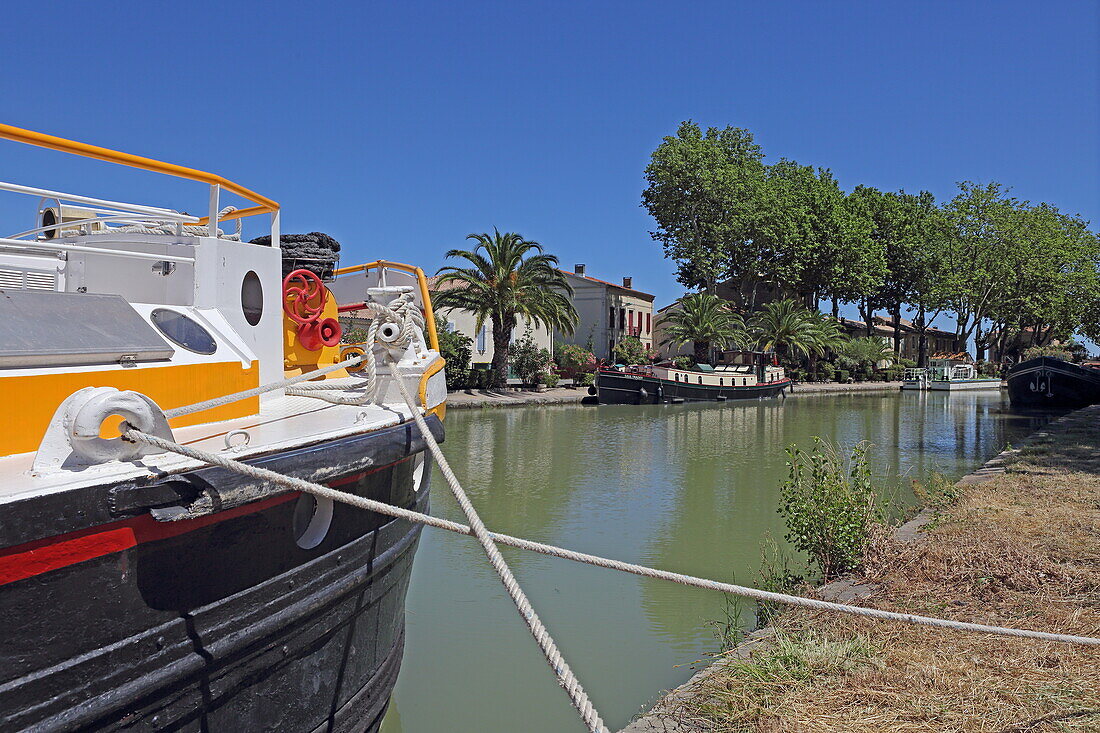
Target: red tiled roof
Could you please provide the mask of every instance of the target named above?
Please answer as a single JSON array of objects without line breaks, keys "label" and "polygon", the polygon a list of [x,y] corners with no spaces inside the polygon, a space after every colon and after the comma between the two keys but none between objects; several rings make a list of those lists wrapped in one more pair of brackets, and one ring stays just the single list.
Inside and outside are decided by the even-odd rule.
[{"label": "red tiled roof", "polygon": [[588,281],[631,293],[651,302],[655,299],[654,295],[631,288],[629,288],[586,275],[580,275],[574,272],[559,269],[564,275]]}]

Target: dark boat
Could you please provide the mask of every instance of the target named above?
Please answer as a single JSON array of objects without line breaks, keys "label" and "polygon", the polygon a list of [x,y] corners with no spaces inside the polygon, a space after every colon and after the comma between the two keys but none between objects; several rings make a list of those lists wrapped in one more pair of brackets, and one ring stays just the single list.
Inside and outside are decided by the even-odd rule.
[{"label": "dark boat", "polygon": [[[0,731],[146,730],[314,733],[378,731],[396,680],[404,647],[404,603],[421,526],[340,504],[120,437],[118,418],[158,438],[423,513],[429,502],[430,463],[412,412],[421,413],[437,439],[443,438],[446,387],[426,278],[420,268],[383,261],[335,270],[335,242],[320,235],[295,235],[280,249],[278,204],[220,177],[0,125],[0,136],[209,183],[209,220],[172,210],[2,184],[0,189],[40,197],[37,226],[0,245],[0,394],[11,416],[0,443]],[[248,242],[218,224],[258,213],[271,214],[270,235]],[[374,343],[343,344],[338,314],[369,313]],[[217,209],[222,188],[258,203],[248,210]],[[411,408],[398,392],[398,377],[419,397]],[[285,379],[324,371],[311,381],[287,386]]]},{"label": "dark boat", "polygon": [[701,364],[689,369],[678,368],[668,362],[657,365],[602,369],[598,371],[592,392],[601,404],[650,404],[684,402],[708,402],[776,397],[782,394],[792,383],[770,352],[727,351],[717,366]]},{"label": "dark boat", "polygon": [[1011,404],[1016,407],[1039,408],[1076,408],[1100,402],[1100,367],[1074,364],[1054,357],[1042,356],[1022,362],[1014,367],[1007,375],[1007,386]]}]

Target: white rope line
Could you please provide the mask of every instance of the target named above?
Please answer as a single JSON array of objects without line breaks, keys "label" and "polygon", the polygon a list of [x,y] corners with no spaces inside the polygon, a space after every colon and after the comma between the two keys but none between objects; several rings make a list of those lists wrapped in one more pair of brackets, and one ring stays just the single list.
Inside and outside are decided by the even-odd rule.
[{"label": "white rope line", "polygon": [[[368,378],[360,385],[355,385],[354,389],[364,389],[369,396],[365,399],[349,396],[347,401],[338,404],[363,404],[372,398],[377,388],[376,360],[371,345],[383,320],[392,321],[400,326],[401,332],[396,346],[413,342],[416,331],[424,326],[424,316],[412,301],[412,295],[402,294],[393,300],[389,307],[376,303],[368,303],[364,308],[375,314],[370,327],[368,345],[364,354],[352,356],[337,363],[289,378],[273,382],[243,391],[163,411],[169,419],[218,407],[280,389],[285,389],[345,368],[367,362]],[[313,391],[346,389],[350,386],[342,381],[340,385],[328,382],[307,385],[287,390],[290,394],[313,397],[332,402],[338,399],[328,395],[306,394]]]},{"label": "white rope line", "polygon": [[424,316],[414,304],[412,293],[402,293],[393,299],[388,306],[375,302],[367,302],[362,309],[370,312],[371,321],[364,346],[363,360],[366,366],[367,378],[351,389],[360,390],[357,394],[349,394],[330,382],[313,383],[287,388],[287,394],[310,397],[334,404],[360,406],[374,401],[378,390],[377,360],[374,351],[374,347],[380,327],[387,322],[392,322],[401,329],[393,341],[378,343],[384,348],[400,348],[416,343],[415,337],[424,324]]},{"label": "white rope line", "polygon": [[[179,231],[185,234],[195,236],[209,236],[209,226],[190,224],[178,225],[174,223],[151,224],[147,223],[134,223],[121,226],[112,227],[105,225],[103,230],[90,230],[84,233],[93,234],[139,233],[148,234],[176,234],[179,225]],[[220,227],[216,230],[219,238],[236,241],[240,241],[242,229],[242,222],[239,217],[236,221],[235,233],[227,236]],[[226,206],[218,212],[217,216],[219,220],[227,214],[237,210],[236,206]],[[70,228],[73,224],[67,224]],[[88,221],[99,221],[95,219]]]},{"label": "white rope line", "polygon": [[164,415],[169,419],[210,409],[246,399],[316,378],[358,364],[363,361],[365,355],[355,355],[349,358],[325,367],[293,377],[277,381],[239,392],[164,411]]},{"label": "white rope line", "polygon": [[[490,531],[489,536],[498,543],[563,559],[647,577],[665,580],[688,586],[703,588],[766,602],[772,602],[815,610],[847,613],[872,618],[962,631],[1100,647],[1100,638],[988,625],[868,608],[773,592],[649,567],[580,552]],[[126,437],[197,460],[275,483],[290,489],[302,491],[381,514],[465,535],[473,535],[469,526],[362,497],[239,462],[220,455],[180,445],[124,426]]]},{"label": "white rope line", "polygon": [[558,649],[554,640],[543,624],[494,542],[492,537],[451,468],[399,374],[397,364],[391,360],[391,367],[399,390],[453,494],[470,524],[470,533],[476,537],[550,666],[589,730],[595,733],[604,733],[608,731],[599,714],[589,699],[587,694]]}]

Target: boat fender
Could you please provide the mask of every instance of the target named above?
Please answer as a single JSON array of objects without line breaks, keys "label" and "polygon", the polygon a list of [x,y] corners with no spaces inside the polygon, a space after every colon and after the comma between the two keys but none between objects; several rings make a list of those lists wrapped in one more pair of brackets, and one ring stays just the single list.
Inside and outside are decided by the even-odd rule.
[{"label": "boat fender", "polygon": [[587,391],[590,396],[596,396],[598,392],[595,386],[589,386]]},{"label": "boat fender", "polygon": [[656,391],[656,397],[658,400],[662,400],[664,395],[663,394],[663,385],[658,384]]},{"label": "boat fender", "polygon": [[643,403],[647,400],[648,396],[648,391],[644,388],[639,389],[638,395],[639,403]]}]

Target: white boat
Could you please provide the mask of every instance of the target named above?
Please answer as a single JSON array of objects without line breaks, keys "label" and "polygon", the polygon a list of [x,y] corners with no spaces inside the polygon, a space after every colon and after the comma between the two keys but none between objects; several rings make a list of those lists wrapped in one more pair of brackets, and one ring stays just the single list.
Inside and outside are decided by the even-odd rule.
[{"label": "white boat", "polygon": [[[0,191],[32,196],[19,232],[0,239],[0,396],[8,410],[0,441],[0,712],[1,730],[184,730],[377,731],[400,667],[404,638],[404,600],[421,526],[281,487],[263,478],[209,465],[197,452],[335,487],[342,492],[422,512],[427,510],[430,468],[414,411],[440,439],[447,392],[426,279],[420,268],[383,261],[334,270],[335,261],[280,249],[279,204],[220,176],[0,124],[0,138],[207,183],[210,213],[202,218],[173,210],[0,182]],[[342,344],[339,311],[371,312],[371,343]],[[264,214],[263,236],[244,242],[239,220]],[[256,204],[242,209],[220,208],[226,192]],[[160,446],[129,439],[130,430],[162,442]],[[194,458],[163,448],[186,443]],[[296,243],[325,235],[296,235]]]},{"label": "white boat", "polygon": [[994,377],[983,377],[978,374],[976,368],[969,361],[957,358],[935,358],[930,361],[930,366],[926,368],[906,368],[903,378],[902,390],[955,391],[989,389],[1000,389],[1001,379]]}]

